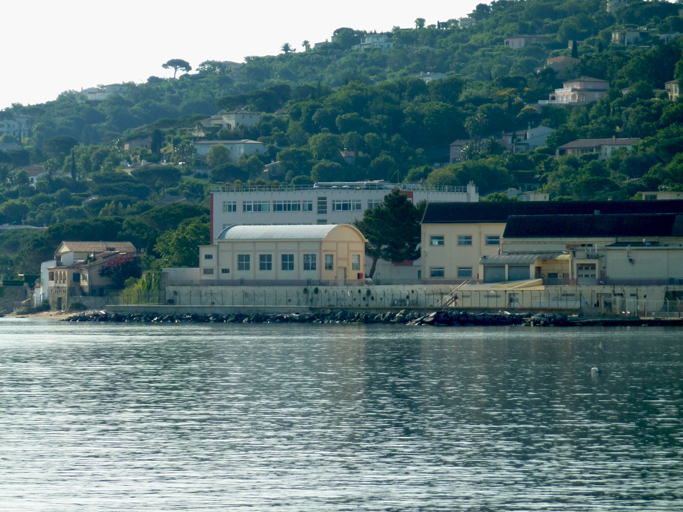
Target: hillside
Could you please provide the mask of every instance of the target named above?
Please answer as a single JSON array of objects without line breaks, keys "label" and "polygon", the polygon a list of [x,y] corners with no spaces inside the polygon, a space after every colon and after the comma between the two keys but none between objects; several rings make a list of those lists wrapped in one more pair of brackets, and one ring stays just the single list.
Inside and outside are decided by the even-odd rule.
[{"label": "hillside", "polygon": [[[292,183],[378,179],[462,185],[474,180],[482,195],[516,186],[540,188],[556,200],[637,198],[642,191],[683,187],[681,160],[683,105],[663,91],[666,82],[683,78],[683,21],[676,5],[662,2],[624,2],[619,11],[607,13],[605,1],[540,0],[532,2],[499,2],[478,6],[468,21],[448,20],[426,27],[417,19],[415,29],[398,29],[384,35],[390,49],[354,49],[368,34],[348,28],[337,29],[330,41],[309,49],[270,57],[249,57],[243,67],[206,60],[195,72],[182,74],[176,79],[149,78],[146,84],[130,84],[101,101],[88,100],[81,94],[66,92],[53,102],[27,107],[16,105],[0,113],[0,130],[4,121],[23,119],[30,125],[30,135],[21,139],[7,134],[0,139],[0,222],[59,227],[65,222],[95,223],[111,218],[146,229],[137,219],[171,201],[184,200],[187,206],[205,203],[211,184],[262,180],[264,165],[279,160],[278,181]],[[608,88],[599,100],[571,105],[538,105],[569,79],[584,76],[605,80]],[[629,151],[617,151],[600,160],[596,155],[552,157],[557,147],[577,139],[609,139],[613,137],[643,139]],[[245,139],[263,142],[263,153],[237,158],[213,149],[207,159],[196,154],[196,143],[216,139],[237,141]],[[541,126],[554,130],[540,148],[524,153],[509,153],[501,134],[522,134],[526,129]],[[258,123],[233,129],[203,126],[198,121],[220,112],[238,110],[261,114]],[[21,234],[0,235],[1,273],[35,270],[35,262],[26,265],[13,248]],[[166,231],[155,226],[153,235],[137,237],[155,258],[164,256],[155,250],[157,238]],[[460,160],[449,166],[449,144],[458,139],[466,140]],[[563,56],[573,63],[568,69],[542,69],[548,59]],[[638,34],[634,45],[611,41],[614,34]],[[55,237],[29,236],[42,238],[46,254]],[[148,141],[126,151],[126,142]],[[168,165],[139,165],[140,160]],[[510,46],[522,39],[525,46]]]}]

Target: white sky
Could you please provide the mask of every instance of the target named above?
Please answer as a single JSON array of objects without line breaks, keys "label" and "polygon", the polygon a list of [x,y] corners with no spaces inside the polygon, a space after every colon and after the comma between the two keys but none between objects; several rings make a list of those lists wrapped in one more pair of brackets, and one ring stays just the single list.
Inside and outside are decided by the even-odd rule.
[{"label": "white sky", "polygon": [[483,0],[459,0],[455,2],[419,2],[404,0],[389,2],[350,0],[333,4],[311,0],[289,0],[236,1],[118,0],[110,3],[76,0],[3,1],[0,10],[3,21],[3,75],[0,79],[0,110],[14,103],[33,104],[53,100],[62,92],[106,84],[133,81],[139,83],[151,76],[170,77],[173,70],[163,70],[160,65],[172,58],[185,59],[195,68],[204,60],[225,60],[241,62],[245,56],[277,55],[283,43],[288,42],[300,52],[303,39],[313,43],[328,40],[336,28],[345,27],[363,30],[386,31],[397,25],[404,28],[413,27],[415,18],[422,17],[430,24],[467,15]]}]

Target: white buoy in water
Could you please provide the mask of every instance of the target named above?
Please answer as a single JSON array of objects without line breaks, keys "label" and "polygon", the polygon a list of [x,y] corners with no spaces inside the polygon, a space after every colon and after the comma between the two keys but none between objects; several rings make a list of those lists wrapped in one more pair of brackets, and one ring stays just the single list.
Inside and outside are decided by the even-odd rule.
[{"label": "white buoy in water", "polygon": [[597,367],[592,367],[591,370],[591,376],[595,378],[597,378],[603,372]]}]

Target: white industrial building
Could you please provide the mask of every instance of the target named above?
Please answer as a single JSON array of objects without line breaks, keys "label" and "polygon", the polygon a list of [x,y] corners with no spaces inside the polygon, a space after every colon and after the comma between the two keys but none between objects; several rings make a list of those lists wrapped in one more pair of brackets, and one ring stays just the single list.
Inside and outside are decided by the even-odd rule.
[{"label": "white industrial building", "polygon": [[[414,184],[392,184],[377,182],[326,182],[313,185],[276,187],[266,186],[218,187],[211,192],[211,244],[225,228],[235,225],[250,225],[351,224],[356,220],[362,219],[365,211],[381,203],[386,195],[397,188],[416,204],[422,201],[447,203],[454,202],[476,203],[480,199],[474,183],[461,187],[450,186],[432,187]],[[398,264],[380,261],[374,275],[374,279],[397,280],[416,280],[422,278],[420,260]]]}]

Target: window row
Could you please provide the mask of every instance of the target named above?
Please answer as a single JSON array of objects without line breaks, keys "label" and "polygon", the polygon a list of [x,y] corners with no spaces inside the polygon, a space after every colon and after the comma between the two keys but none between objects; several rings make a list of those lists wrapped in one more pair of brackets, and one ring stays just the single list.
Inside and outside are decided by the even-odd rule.
[{"label": "window row", "polygon": [[[435,235],[430,237],[430,245],[435,246],[445,246],[445,237],[442,235]],[[458,238],[458,246],[472,246],[472,235],[459,235]],[[500,235],[486,235],[485,240],[485,245],[500,245]]]},{"label": "window row", "polygon": [[[276,201],[242,201],[242,212],[297,212],[301,211],[308,212],[313,212],[313,201],[307,200],[300,201],[296,200],[280,200]],[[332,200],[331,211],[362,211],[362,200]],[[238,211],[237,201],[223,201],[223,213],[232,213]],[[323,198],[318,198],[318,203],[317,208],[319,214],[327,214],[327,201]],[[367,200],[367,208],[371,209],[383,203],[383,200]]]},{"label": "window row", "polygon": [[[273,271],[273,254],[258,254],[258,271]],[[295,254],[280,254],[280,270],[285,271],[295,271]],[[303,254],[303,260],[302,262],[304,271],[316,271],[318,268],[317,254]],[[238,271],[250,271],[252,262],[250,254],[238,254]],[[361,257],[358,253],[351,255],[351,270],[361,272]],[[334,270],[334,254],[324,254],[324,270]],[[214,273],[214,269],[204,269],[202,274],[209,275]],[[226,274],[230,273],[229,269],[223,268],[220,273]],[[213,259],[212,255],[205,254],[205,259]]]},{"label": "window row", "polygon": [[[457,278],[470,278],[473,276],[473,272],[472,267],[457,267]],[[445,269],[442,267],[430,267],[430,278],[438,278],[445,277]]]}]

